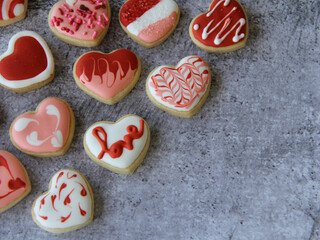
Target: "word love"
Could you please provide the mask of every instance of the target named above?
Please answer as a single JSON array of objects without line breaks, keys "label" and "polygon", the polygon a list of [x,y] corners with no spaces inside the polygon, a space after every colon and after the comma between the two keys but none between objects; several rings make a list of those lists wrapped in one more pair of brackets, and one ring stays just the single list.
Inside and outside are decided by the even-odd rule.
[{"label": "word love", "polygon": [[[129,150],[133,150],[133,140],[138,139],[139,139],[143,136],[144,132],[144,121],[140,119],[140,131],[136,126],[132,125],[128,126],[127,129],[128,134],[124,136],[124,141],[120,140],[112,144],[110,148],[108,150],[107,141],[107,134],[103,128],[101,127],[97,127],[92,130],[92,132],[93,136],[97,139],[100,144],[102,148],[102,149],[99,155],[98,154],[98,159],[102,159],[106,153],[110,155],[110,157],[114,158],[118,158],[122,155],[123,151],[123,147]],[[99,133],[103,135],[103,140],[100,136]]]}]

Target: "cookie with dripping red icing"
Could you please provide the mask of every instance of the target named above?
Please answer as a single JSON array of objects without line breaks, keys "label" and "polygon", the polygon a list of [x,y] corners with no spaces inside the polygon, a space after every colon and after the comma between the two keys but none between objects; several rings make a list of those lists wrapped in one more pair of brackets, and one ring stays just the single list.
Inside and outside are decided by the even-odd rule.
[{"label": "cookie with dripping red icing", "polygon": [[28,0],[0,0],[0,27],[15,23],[25,18],[27,10],[28,2]]},{"label": "cookie with dripping red icing", "polygon": [[209,65],[201,58],[197,56],[189,56],[182,59],[176,66],[166,65],[155,68],[149,75],[146,82],[146,91],[149,98],[154,105],[172,115],[180,117],[189,118],[198,112],[199,112],[209,94],[211,82],[211,73]]},{"label": "cookie with dripping red icing", "polygon": [[77,84],[86,94],[106,104],[115,104],[125,97],[134,87],[139,79],[141,71],[141,64],[139,58],[132,51],[125,49],[120,49],[108,54],[97,52],[88,52],[79,57],[74,66],[73,72],[74,78]]},{"label": "cookie with dripping red icing", "polygon": [[208,52],[223,53],[237,50],[245,46],[248,36],[248,22],[246,14],[240,3],[236,0],[213,0],[209,8],[209,11],[194,18],[189,27],[189,33],[194,43],[202,49]]},{"label": "cookie with dripping red icing", "polygon": [[114,172],[121,174],[132,174],[141,163],[145,157],[150,143],[150,130],[146,121],[140,117],[135,115],[126,115],[114,123],[105,121],[103,122],[98,122],[89,127],[84,136],[84,147],[86,152],[91,159],[98,164]]},{"label": "cookie with dripping red icing", "polygon": [[93,47],[100,44],[107,32],[110,24],[111,12],[108,0],[64,0],[55,4],[51,10],[48,19],[50,28],[57,37],[61,40],[72,45],[83,47]]},{"label": "cookie with dripping red icing", "polygon": [[0,56],[0,85],[9,90],[17,92],[26,92],[43,86],[53,80],[55,68],[54,61],[50,48],[42,37],[37,33],[30,31],[21,31],[13,36],[10,40],[8,46],[8,50]]},{"label": "cookie with dripping red icing", "polygon": [[120,23],[125,32],[136,42],[141,45],[147,48],[151,48],[161,44],[163,42],[170,36],[176,27],[179,21],[180,15],[180,10],[178,6],[175,1],[171,0],[128,0],[122,7],[120,11]]},{"label": "cookie with dripping red icing", "polygon": [[38,197],[34,202],[32,208],[32,216],[37,225],[38,225],[45,230],[54,233],[61,233],[73,231],[77,229],[82,228],[87,225],[93,220],[94,208],[94,201],[91,186],[84,176],[79,171],[68,169],[64,169],[57,172],[52,178],[49,184],[49,190]]},{"label": "cookie with dripping red icing", "polygon": [[73,112],[68,103],[61,99],[52,97],[49,97],[42,101],[38,106],[35,112],[28,112],[21,115],[16,118],[11,125],[10,130],[10,137],[13,144],[21,151],[27,154],[38,157],[52,157],[65,154],[71,145],[75,127],[75,120]]},{"label": "cookie with dripping red icing", "polygon": [[12,207],[28,195],[31,190],[31,186],[28,175],[24,167],[16,157],[10,153],[5,151],[0,151],[0,213],[5,211]]}]

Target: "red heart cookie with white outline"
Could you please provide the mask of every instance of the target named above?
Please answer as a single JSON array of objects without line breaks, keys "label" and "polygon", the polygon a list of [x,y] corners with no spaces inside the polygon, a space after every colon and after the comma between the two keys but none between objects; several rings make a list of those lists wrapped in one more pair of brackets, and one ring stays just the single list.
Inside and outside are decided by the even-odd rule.
[{"label": "red heart cookie with white outline", "polygon": [[178,6],[175,1],[171,0],[128,0],[122,7],[120,11],[120,23],[125,32],[136,42],[141,45],[147,48],[151,48],[156,46],[162,43],[169,37],[176,27],[179,21],[180,15],[180,10]]},{"label": "red heart cookie with white outline", "polygon": [[69,149],[74,134],[75,122],[73,112],[69,104],[61,99],[50,97],[52,98],[47,98],[40,103],[35,112],[28,112],[21,115],[14,120],[10,128],[10,135],[12,143],[21,151],[33,156],[44,157],[50,157],[62,155]]},{"label": "red heart cookie with white outline", "polygon": [[0,27],[8,25],[16,22],[21,20],[25,18],[27,9],[28,1],[29,0],[0,0]]},{"label": "red heart cookie with white outline", "polygon": [[31,186],[28,175],[22,164],[20,162],[15,156],[8,152],[4,151],[0,151],[0,213],[10,208],[16,204],[24,198],[31,190]]},{"label": "red heart cookie with white outline", "polygon": [[42,194],[34,201],[32,208],[32,215],[33,219],[39,226],[47,231],[55,233],[60,233],[72,231],[83,227],[90,223],[93,219],[94,207],[94,202],[92,190],[86,178],[78,171],[69,169],[64,169],[57,172],[52,178],[49,184],[49,191]]},{"label": "red heart cookie with white outline", "polygon": [[89,157],[98,164],[114,172],[122,174],[132,174],[141,163],[146,155],[150,142],[150,130],[148,125],[145,120],[138,116],[134,115],[126,115],[114,123],[105,121],[96,123],[89,127],[84,136],[84,148]]},{"label": "red heart cookie with white outline", "polygon": [[54,60],[51,52],[47,44],[43,38],[35,32],[29,31],[23,31],[16,34],[10,39],[7,51],[0,56],[0,85],[7,89],[17,92],[25,92],[42,86],[51,81],[54,77]]},{"label": "red heart cookie with white outline", "polygon": [[147,78],[146,87],[147,94],[151,101],[159,108],[175,116],[189,118],[191,117],[199,111],[204,103],[210,91],[211,77],[211,73],[209,65],[201,58],[197,56],[189,56],[184,58],[175,66],[166,65],[158,67],[151,72]]},{"label": "red heart cookie with white outline", "polygon": [[110,24],[111,12],[108,0],[64,0],[66,1],[61,1],[55,4],[51,10],[48,19],[50,28],[57,37],[61,40],[72,45],[83,47],[93,47],[100,44],[107,32]]},{"label": "red heart cookie with white outline", "polygon": [[189,29],[190,36],[195,44],[202,49],[209,52],[223,53],[237,50],[245,46],[248,35],[248,22],[246,14],[240,3],[236,0],[213,0],[209,8],[209,11],[196,17],[191,23]]},{"label": "red heart cookie with white outline", "polygon": [[141,71],[141,64],[139,58],[132,51],[125,49],[119,49],[109,54],[105,54],[100,52],[89,52],[81,56],[74,65],[73,74],[77,84],[85,93],[98,100],[107,104],[113,104],[118,102],[128,94],[133,88],[139,79]]}]

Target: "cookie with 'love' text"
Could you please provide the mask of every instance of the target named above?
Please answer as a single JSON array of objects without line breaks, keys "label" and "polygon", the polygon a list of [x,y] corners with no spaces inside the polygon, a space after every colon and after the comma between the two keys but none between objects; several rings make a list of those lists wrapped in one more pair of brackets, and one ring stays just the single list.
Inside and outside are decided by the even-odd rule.
[{"label": "cookie with 'love' text", "polygon": [[140,117],[135,115],[126,115],[114,123],[112,122],[98,122],[89,127],[84,136],[84,147],[86,152],[91,159],[98,164],[114,172],[122,174],[132,174],[141,163],[145,157],[150,143],[150,130],[146,121]]},{"label": "cookie with 'love' text", "polygon": [[189,27],[189,31],[191,38],[196,45],[205,51],[219,53],[228,52],[237,50],[245,46],[248,36],[248,20],[245,12],[238,0],[213,0],[209,8],[209,11],[194,18]]},{"label": "cookie with 'love' text", "polygon": [[72,45],[83,47],[93,47],[99,45],[105,36],[108,30],[110,24],[111,12],[108,0],[62,0],[54,5],[50,11],[48,19],[50,28],[55,35],[61,40]]},{"label": "cookie with 'love' text", "polygon": [[94,202],[92,190],[89,183],[81,173],[75,170],[69,169],[64,169],[57,172],[52,178],[49,184],[49,190],[38,197],[34,202],[31,210],[33,219],[36,223],[38,225],[45,230],[54,233],[60,233],[69,232],[83,227],[89,224],[93,220],[94,208]]},{"label": "cookie with 'love' text", "polygon": [[201,58],[197,56],[189,56],[182,59],[176,66],[166,65],[155,68],[149,75],[146,82],[146,91],[149,98],[155,106],[175,116],[187,118],[191,117],[199,111],[205,102],[210,90],[211,80],[211,73],[209,65]]},{"label": "cookie with 'love' text", "polygon": [[21,151],[27,154],[38,157],[52,157],[65,154],[70,147],[74,132],[75,126],[75,121],[73,112],[68,103],[61,99],[52,97],[49,97],[42,101],[38,106],[35,112],[28,112],[21,115],[16,118],[11,125],[10,130],[10,135],[12,143]]}]

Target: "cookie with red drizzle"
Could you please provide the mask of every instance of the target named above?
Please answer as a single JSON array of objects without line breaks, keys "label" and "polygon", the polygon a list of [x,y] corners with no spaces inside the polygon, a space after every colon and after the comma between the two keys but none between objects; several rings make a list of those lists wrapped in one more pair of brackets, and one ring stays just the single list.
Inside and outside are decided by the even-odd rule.
[{"label": "cookie with red drizzle", "polygon": [[28,0],[0,0],[0,27],[12,24],[25,18],[27,10]]},{"label": "cookie with red drizzle", "polygon": [[32,208],[32,212],[33,220],[42,228],[50,232],[57,233],[61,233],[75,230],[83,227],[91,222],[93,218],[93,212],[94,204],[92,191],[88,182],[82,174],[76,170],[64,169],[56,173],[51,180],[49,186],[49,191],[39,196],[34,202]]},{"label": "cookie with red drizzle", "polygon": [[209,8],[209,11],[198,16],[191,22],[189,29],[190,36],[195,44],[205,51],[220,53],[234,51],[244,47],[246,43],[248,35],[248,22],[246,14],[240,3],[236,0],[213,0]]},{"label": "cookie with red drizzle", "polygon": [[98,122],[89,127],[85,134],[84,141],[84,145],[86,152],[90,158],[98,164],[114,172],[122,174],[129,174],[133,173],[143,160],[148,150],[150,139],[150,130],[145,120],[138,116],[134,115],[126,115],[115,123],[109,122]]},{"label": "cookie with red drizzle", "polygon": [[99,45],[107,32],[110,24],[111,12],[108,0],[63,0],[54,5],[49,14],[49,27],[58,38],[65,42],[76,46],[85,47],[91,47]]}]

